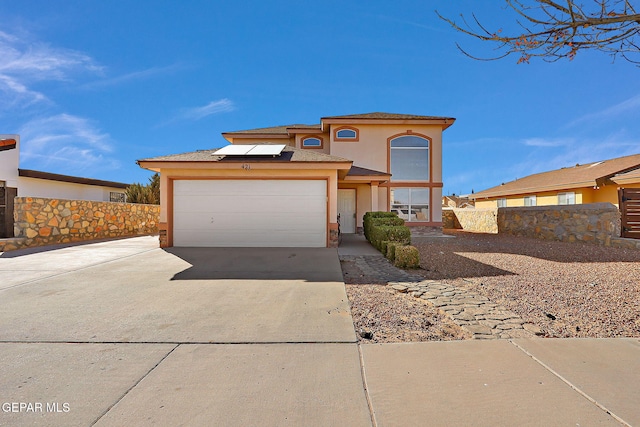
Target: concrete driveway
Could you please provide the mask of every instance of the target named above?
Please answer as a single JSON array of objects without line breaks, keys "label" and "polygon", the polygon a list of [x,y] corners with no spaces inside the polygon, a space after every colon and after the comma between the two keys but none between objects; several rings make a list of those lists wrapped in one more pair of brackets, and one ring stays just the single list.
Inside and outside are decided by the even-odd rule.
[{"label": "concrete driveway", "polygon": [[359,354],[336,249],[248,249],[193,248],[157,249],[157,238],[145,237],[47,250],[5,253],[0,258],[0,367],[0,401],[5,406],[0,414],[0,425],[139,425],[157,423],[164,425],[242,425],[263,424],[370,425],[370,416],[362,383]]},{"label": "concrete driveway", "polygon": [[345,426],[482,425],[640,425],[640,339],[578,340],[537,339],[357,345],[336,249],[158,249],[156,237],[142,237],[116,241],[0,254],[0,426],[240,425]]}]

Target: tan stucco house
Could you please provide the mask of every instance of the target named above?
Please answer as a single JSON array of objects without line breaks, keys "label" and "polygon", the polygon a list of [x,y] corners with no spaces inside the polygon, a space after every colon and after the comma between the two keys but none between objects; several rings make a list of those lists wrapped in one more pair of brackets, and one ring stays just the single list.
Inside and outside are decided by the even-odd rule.
[{"label": "tan stucco house", "polygon": [[563,168],[531,175],[470,195],[470,198],[475,200],[475,207],[482,208],[582,204],[608,202],[618,206],[618,188],[640,188],[640,154],[636,154],[617,158]]},{"label": "tan stucco house", "polygon": [[384,113],[371,113],[354,115],[324,117],[315,125],[291,125],[227,132],[221,135],[231,144],[223,148],[149,158],[137,161],[141,167],[161,173],[161,246],[249,246],[268,247],[287,246],[310,247],[333,247],[337,245],[338,226],[343,234],[361,232],[363,215],[369,211],[395,211],[412,227],[442,227],[442,132],[454,123],[454,118]]}]

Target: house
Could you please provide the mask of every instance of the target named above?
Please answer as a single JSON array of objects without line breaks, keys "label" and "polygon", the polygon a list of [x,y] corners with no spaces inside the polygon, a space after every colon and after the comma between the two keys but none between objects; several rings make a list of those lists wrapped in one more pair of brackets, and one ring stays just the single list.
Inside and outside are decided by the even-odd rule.
[{"label": "house", "polygon": [[468,196],[462,196],[451,195],[447,196],[443,196],[442,201],[442,208],[474,208],[474,201],[470,200]]},{"label": "house", "polygon": [[0,238],[13,237],[13,197],[21,196],[60,199],[125,202],[125,190],[128,184],[52,173],[19,168],[20,140],[19,135],[0,135]]},{"label": "house", "polygon": [[477,208],[484,208],[551,205],[578,204],[608,202],[618,206],[618,188],[640,188],[640,154],[622,157],[559,169],[531,175],[470,195],[474,199]]},{"label": "house", "polygon": [[149,158],[137,161],[141,167],[161,173],[161,246],[259,246],[336,247],[338,240],[338,226],[343,234],[361,232],[363,216],[368,211],[395,211],[412,227],[441,228],[442,158],[442,132],[454,123],[454,118],[384,113],[324,117],[315,125],[296,124],[222,133],[230,144],[222,148]]}]

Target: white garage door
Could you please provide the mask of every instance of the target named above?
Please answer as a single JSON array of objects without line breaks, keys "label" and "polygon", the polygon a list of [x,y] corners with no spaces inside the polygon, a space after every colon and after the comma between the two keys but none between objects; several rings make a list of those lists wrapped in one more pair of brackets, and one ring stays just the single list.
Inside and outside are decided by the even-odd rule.
[{"label": "white garage door", "polygon": [[173,240],[174,246],[227,247],[326,247],[326,181],[322,180],[175,180],[174,185],[174,192]]}]

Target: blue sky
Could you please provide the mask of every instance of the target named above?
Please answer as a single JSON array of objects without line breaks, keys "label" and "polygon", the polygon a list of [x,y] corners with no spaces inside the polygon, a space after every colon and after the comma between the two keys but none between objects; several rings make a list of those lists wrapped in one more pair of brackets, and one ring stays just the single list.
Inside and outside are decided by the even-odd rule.
[{"label": "blue sky", "polygon": [[154,0],[64,1],[23,0],[0,3],[3,25],[0,31],[0,132],[21,134],[21,168],[125,182],[146,182],[151,173],[136,166],[136,159],[226,145],[220,132],[294,123],[319,123],[319,117],[379,111],[457,117],[457,122],[444,133],[444,192],[460,194],[480,190],[536,172],[640,152],[640,68],[600,53],[581,53],[571,62],[516,64],[517,57],[489,62],[471,60],[456,49],[456,41],[478,56],[491,56],[492,48],[458,33],[435,15],[434,9],[451,18],[473,11],[489,26],[508,29],[510,21],[502,21],[502,2],[454,1],[325,1],[310,3],[295,1],[179,1]]}]

